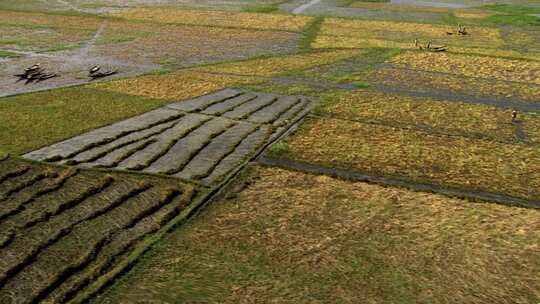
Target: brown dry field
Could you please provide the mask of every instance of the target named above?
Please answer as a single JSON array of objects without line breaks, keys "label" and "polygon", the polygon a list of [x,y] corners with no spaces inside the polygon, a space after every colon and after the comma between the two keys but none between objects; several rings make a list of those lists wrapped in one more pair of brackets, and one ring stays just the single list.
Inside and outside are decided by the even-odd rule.
[{"label": "brown dry field", "polygon": [[538,211],[490,204],[475,204],[442,196],[347,181],[273,168],[254,167],[241,181],[236,182],[225,197],[214,202],[189,224],[173,233],[124,279],[109,292],[97,299],[96,303],[198,302],[204,303],[355,303],[360,299],[365,303],[534,303],[539,299],[540,282],[535,274],[540,270]]},{"label": "brown dry field", "polygon": [[540,162],[538,146],[497,142],[489,140],[437,134],[424,130],[405,129],[393,126],[377,125],[332,118],[314,118],[306,120],[294,135],[284,141],[289,149],[280,157],[330,167],[334,167],[356,171],[374,176],[383,176],[474,191],[486,191],[534,200],[540,199]]}]

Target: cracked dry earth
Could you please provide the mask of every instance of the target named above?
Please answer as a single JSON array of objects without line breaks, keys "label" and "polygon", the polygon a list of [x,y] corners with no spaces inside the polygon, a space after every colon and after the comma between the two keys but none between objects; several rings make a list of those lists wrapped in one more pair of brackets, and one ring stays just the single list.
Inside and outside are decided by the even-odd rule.
[{"label": "cracked dry earth", "polygon": [[276,138],[286,130],[288,126],[308,113],[314,102],[302,96],[284,96],[233,89],[227,89],[190,100],[171,104],[136,117],[122,121],[29,153],[23,156],[29,159],[69,165],[141,171],[146,173],[163,174],[182,179],[193,181],[208,187],[216,186],[235,170],[259,151],[269,142]]}]

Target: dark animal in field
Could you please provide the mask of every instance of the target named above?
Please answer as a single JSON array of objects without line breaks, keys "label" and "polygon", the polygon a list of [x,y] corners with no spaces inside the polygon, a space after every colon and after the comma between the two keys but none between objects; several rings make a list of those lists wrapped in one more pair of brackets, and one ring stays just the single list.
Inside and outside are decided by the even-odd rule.
[{"label": "dark animal in field", "polygon": [[60,76],[59,75],[55,73],[46,73],[45,69],[41,67],[40,63],[38,63],[34,65],[25,69],[23,73],[14,75],[14,76],[18,78],[17,82],[25,80],[25,84],[31,84],[29,83],[39,82],[56,77]]},{"label": "dark animal in field", "polygon": [[512,122],[514,122],[517,118],[518,112],[515,110],[513,110],[512,113]]},{"label": "dark animal in field", "polygon": [[107,71],[99,72],[99,71],[92,73],[89,74],[89,77],[93,80],[110,76],[118,73],[118,70],[109,70],[111,71]]},{"label": "dark animal in field", "polygon": [[42,74],[37,78],[36,82],[40,82],[45,80],[57,77],[59,77],[59,75],[55,73],[49,73],[45,74]]},{"label": "dark animal in field", "polygon": [[426,46],[426,50],[432,52],[444,52],[448,49],[447,48],[446,46],[432,46],[432,42],[430,40]]},{"label": "dark animal in field", "polygon": [[458,24],[458,29],[457,33],[460,35],[466,35],[469,33],[466,30],[466,28],[460,24],[459,26]]},{"label": "dark animal in field", "polygon": [[40,70],[41,70],[41,65],[42,64],[38,63],[34,65],[25,69],[25,73],[27,74],[31,74]]},{"label": "dark animal in field", "polygon": [[459,24],[456,32],[446,32],[447,35],[455,35],[453,34],[462,35],[468,35],[468,33],[466,29],[463,25]]},{"label": "dark animal in field", "polygon": [[95,65],[97,66],[93,66],[90,70],[89,68],[89,74],[91,75],[96,73],[102,68],[98,65]]}]

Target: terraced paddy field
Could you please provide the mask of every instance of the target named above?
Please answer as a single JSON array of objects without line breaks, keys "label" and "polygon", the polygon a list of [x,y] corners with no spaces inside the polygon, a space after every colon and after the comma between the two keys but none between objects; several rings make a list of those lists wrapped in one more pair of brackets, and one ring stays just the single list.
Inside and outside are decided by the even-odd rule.
[{"label": "terraced paddy field", "polygon": [[[0,1],[0,96],[0,143],[0,303],[518,303],[539,303],[540,159],[540,51],[538,5],[527,0],[486,2],[444,0],[443,7],[413,3],[346,1],[190,1],[62,1]],[[40,81],[17,80],[14,75],[36,63],[61,77]],[[92,81],[88,69],[96,64],[103,71],[118,69],[118,75]],[[466,35],[457,33],[458,23],[466,27]],[[444,51],[426,47],[443,46]]]}]

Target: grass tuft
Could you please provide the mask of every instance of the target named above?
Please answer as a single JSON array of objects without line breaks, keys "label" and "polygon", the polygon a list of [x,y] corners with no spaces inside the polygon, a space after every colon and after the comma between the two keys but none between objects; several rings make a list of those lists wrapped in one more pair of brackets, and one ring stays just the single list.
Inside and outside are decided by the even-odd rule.
[{"label": "grass tuft", "polygon": [[270,13],[275,12],[278,8],[274,5],[265,4],[262,4],[258,5],[253,5],[247,6],[243,8],[242,9],[243,12],[256,13]]},{"label": "grass tuft", "polygon": [[268,154],[271,156],[278,157],[285,154],[289,151],[289,147],[287,143],[283,142],[278,142],[280,143],[276,143],[270,146],[268,150]]},{"label": "grass tuft", "polygon": [[319,34],[324,18],[320,17],[316,17],[311,23],[310,22],[304,31],[303,33],[303,37],[300,43],[300,49],[305,51],[313,49],[312,48],[312,44],[316,39]]},{"label": "grass tuft", "polygon": [[482,20],[488,24],[502,25],[525,26],[540,26],[540,18],[538,17],[526,15],[494,15],[486,17]]},{"label": "grass tuft", "polygon": [[19,54],[7,51],[0,50],[0,58],[11,58],[20,57],[20,55]]}]

